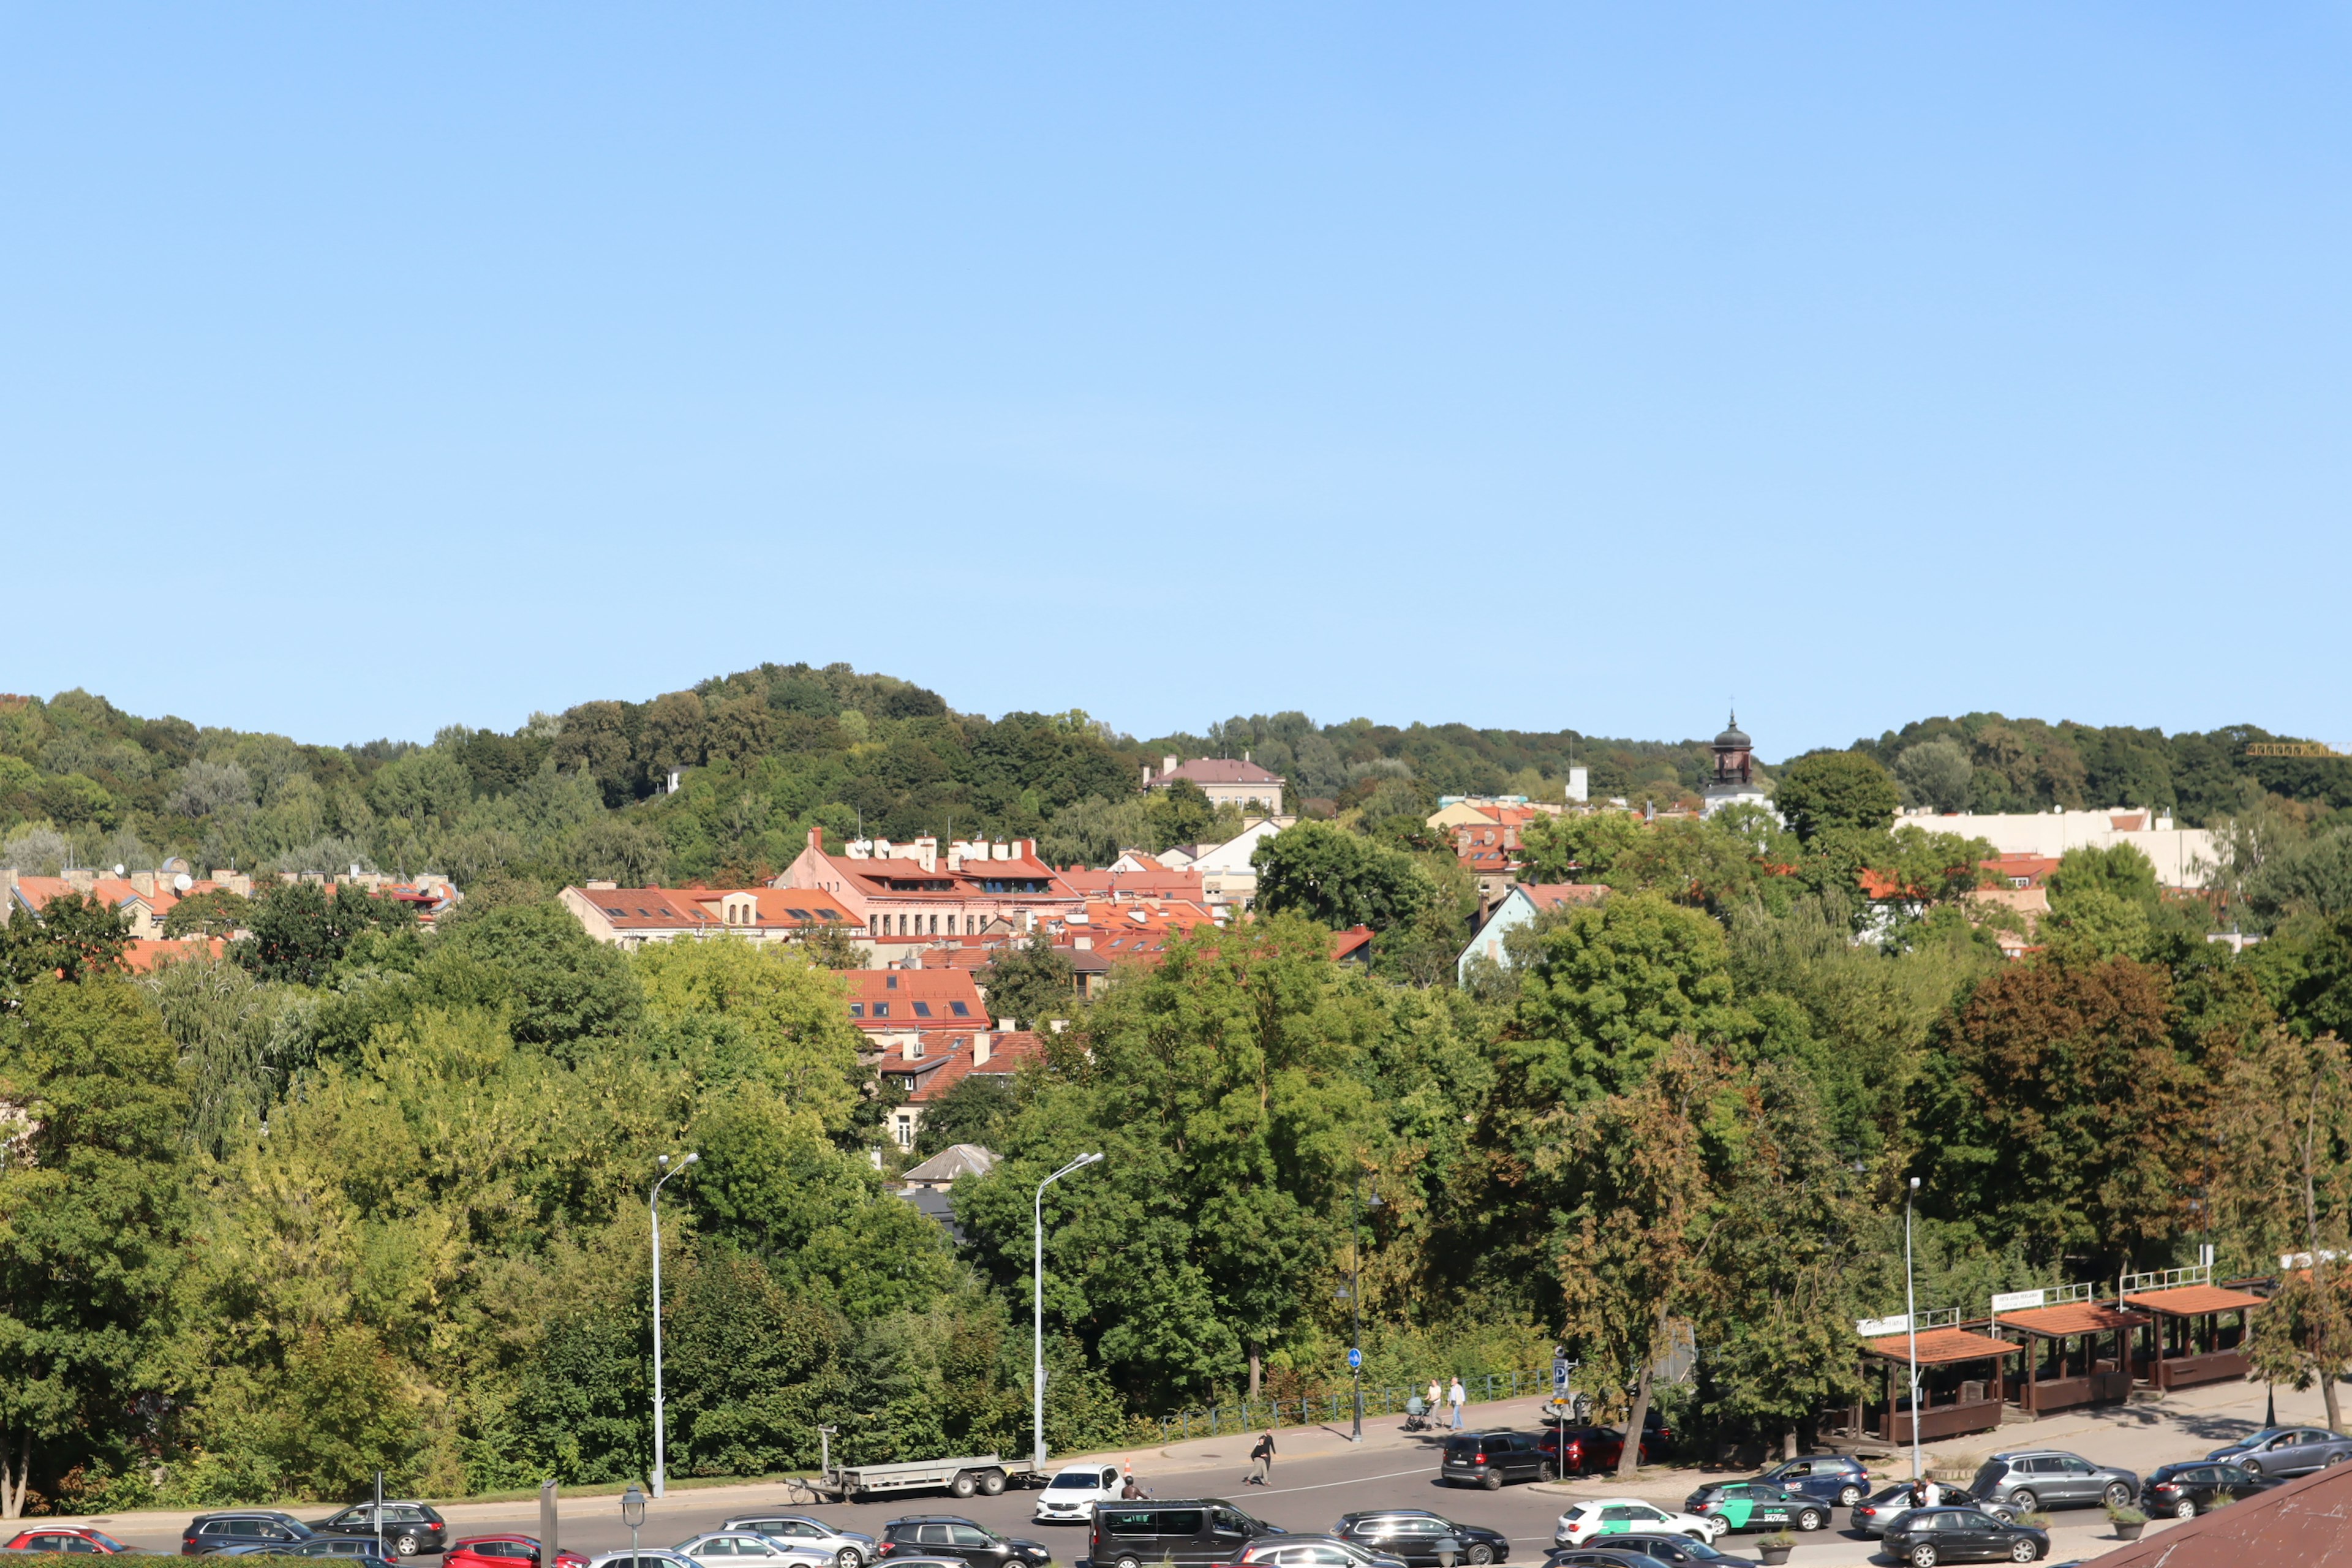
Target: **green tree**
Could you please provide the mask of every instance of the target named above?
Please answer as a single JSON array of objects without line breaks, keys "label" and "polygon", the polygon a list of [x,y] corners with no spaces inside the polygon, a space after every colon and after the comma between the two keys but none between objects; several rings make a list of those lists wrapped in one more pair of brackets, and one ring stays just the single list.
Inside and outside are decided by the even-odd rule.
[{"label": "green tree", "polygon": [[170,940],[194,936],[226,939],[233,936],[245,928],[250,917],[252,901],[226,888],[215,888],[180,900],[166,912],[163,926],[163,935]]},{"label": "green tree", "polygon": [[130,940],[126,917],[96,897],[69,890],[48,899],[36,919],[12,919],[0,926],[0,1004],[42,978],[52,974],[70,984],[88,976],[119,973]]},{"label": "green tree", "polygon": [[1966,749],[1952,738],[1940,738],[1917,743],[1905,750],[1895,761],[1894,773],[1912,802],[1947,814],[1967,811],[1973,768]]},{"label": "green tree", "polygon": [[1049,1020],[1072,1018],[1081,1006],[1073,963],[1041,932],[1028,941],[1002,947],[975,976],[992,1018],[1012,1018],[1018,1028],[1035,1029]]},{"label": "green tree", "polygon": [[1896,783],[1874,759],[1857,752],[1816,752],[1790,763],[1779,774],[1772,800],[1791,829],[1809,845],[1824,832],[1837,828],[1886,829],[1900,805]]},{"label": "green tree", "polygon": [[868,1075],[858,1065],[864,1037],[847,1017],[846,994],[839,977],[812,965],[798,951],[757,947],[733,938],[649,944],[631,957],[650,1023],[707,1085],[755,1078],[782,1094],[794,1109],[807,1110],[833,1133],[845,1129]]},{"label": "green tree", "polygon": [[187,1196],[180,1153],[189,1113],[172,1042],[133,987],[120,979],[99,976],[79,985],[44,978],[26,988],[14,1017],[0,1025],[0,1096],[22,1117],[15,1154],[0,1171],[0,1515],[19,1517],[36,1464],[66,1440],[88,1444],[120,1433],[135,1399],[161,1388],[167,1375],[162,1352],[171,1328],[170,1300],[186,1225]]},{"label": "green tree", "polygon": [[1020,1110],[1020,1097],[1012,1080],[999,1074],[967,1075],[925,1109],[914,1152],[926,1159],[961,1142],[994,1150],[1002,1148]]},{"label": "green tree", "polygon": [[504,978],[510,998],[510,1026],[519,1043],[558,1047],[590,1037],[619,1037],[634,1025],[643,1007],[637,984],[620,951],[593,940],[562,904],[549,900],[499,908],[455,922],[436,940],[435,962],[445,953],[489,967]]},{"label": "green tree", "polygon": [[1521,832],[1522,879],[1538,883],[1605,883],[1619,861],[1637,849],[1646,830],[1641,819],[1629,812],[1604,811],[1556,816],[1539,816],[1528,823]]},{"label": "green tree", "polygon": [[365,932],[413,931],[415,921],[412,908],[398,900],[374,898],[349,883],[339,884],[331,899],[320,883],[299,880],[271,885],[254,899],[247,936],[229,945],[228,955],[261,979],[319,986],[349,950]]},{"label": "green tree", "polygon": [[1177,845],[1200,842],[1213,837],[1218,821],[1218,811],[1197,784],[1180,778],[1162,789],[1153,791],[1144,808],[1151,837],[1150,850],[1155,853]]},{"label": "green tree", "polygon": [[1257,905],[1268,914],[1297,912],[1337,931],[1362,923],[1381,931],[1411,921],[1436,899],[1435,883],[1412,858],[1327,822],[1306,821],[1261,839],[1251,859],[1258,873]]},{"label": "green tree", "polygon": [[217,1157],[265,1118],[289,1071],[302,1055],[312,1005],[287,987],[258,984],[240,967],[225,960],[198,957],[162,964],[142,982],[179,1051],[190,1096],[191,1132],[196,1146]]}]

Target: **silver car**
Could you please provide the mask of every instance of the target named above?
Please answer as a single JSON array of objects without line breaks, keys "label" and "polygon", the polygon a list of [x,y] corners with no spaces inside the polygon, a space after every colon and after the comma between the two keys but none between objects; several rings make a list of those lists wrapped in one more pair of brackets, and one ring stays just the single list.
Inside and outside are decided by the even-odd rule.
[{"label": "silver car", "polygon": [[1286,1535],[1261,1538],[1247,1544],[1236,1557],[1237,1563],[1282,1568],[1409,1568],[1403,1559],[1373,1552],[1339,1537]]},{"label": "silver car", "polygon": [[701,1568],[695,1560],[670,1549],[646,1547],[635,1550],[622,1549],[591,1557],[589,1568]]},{"label": "silver car", "polygon": [[839,1568],[858,1568],[874,1560],[877,1540],[872,1535],[842,1529],[811,1516],[790,1513],[759,1513],[731,1517],[720,1528],[728,1531],[750,1531],[767,1537],[783,1545],[827,1552]]},{"label": "silver car", "polygon": [[813,1544],[804,1548],[751,1531],[719,1530],[700,1534],[678,1543],[673,1551],[693,1561],[698,1568],[719,1568],[754,1559],[767,1568],[836,1568],[835,1553]]}]

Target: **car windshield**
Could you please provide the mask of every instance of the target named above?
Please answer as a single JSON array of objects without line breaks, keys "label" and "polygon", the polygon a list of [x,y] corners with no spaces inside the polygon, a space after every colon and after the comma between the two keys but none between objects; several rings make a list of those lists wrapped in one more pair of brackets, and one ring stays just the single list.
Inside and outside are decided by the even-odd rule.
[{"label": "car windshield", "polygon": [[1048,1489],[1095,1489],[1100,1485],[1098,1472],[1090,1470],[1066,1472],[1055,1477]]},{"label": "car windshield", "polygon": [[117,1553],[126,1552],[129,1549],[118,1541],[96,1530],[87,1530],[83,1532],[92,1541],[98,1543],[109,1552]]}]

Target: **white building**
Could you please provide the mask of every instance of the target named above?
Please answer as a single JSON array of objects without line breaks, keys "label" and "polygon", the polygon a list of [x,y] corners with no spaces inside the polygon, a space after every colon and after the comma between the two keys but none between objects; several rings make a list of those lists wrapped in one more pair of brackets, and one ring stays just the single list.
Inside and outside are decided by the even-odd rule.
[{"label": "white building", "polygon": [[2172,889],[2201,889],[2217,857],[2210,831],[2176,827],[2172,819],[2147,808],[2116,808],[2074,811],[2057,808],[2042,813],[1938,815],[1922,808],[1905,812],[1896,826],[1916,826],[1931,831],[1987,839],[1998,853],[2061,858],[2067,849],[2128,844],[2143,852],[2154,866],[2158,884]]}]

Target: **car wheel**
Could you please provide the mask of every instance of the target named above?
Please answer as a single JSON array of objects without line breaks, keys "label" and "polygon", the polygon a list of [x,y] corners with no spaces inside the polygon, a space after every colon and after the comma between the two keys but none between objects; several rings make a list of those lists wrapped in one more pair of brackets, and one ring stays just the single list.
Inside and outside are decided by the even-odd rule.
[{"label": "car wheel", "polygon": [[1819,1511],[1811,1509],[1804,1509],[1798,1513],[1796,1521],[1798,1530],[1806,1533],[1821,1530],[1824,1521],[1822,1514]]},{"label": "car wheel", "polygon": [[1132,1555],[1123,1555],[1116,1560],[1115,1568],[1141,1568],[1139,1560]]},{"label": "car wheel", "polygon": [[2184,1497],[2175,1504],[2172,1511],[2175,1518],[2184,1520],[2193,1519],[2197,1515],[2198,1510],[2195,1501],[2191,1499]]},{"label": "car wheel", "polygon": [[1485,1489],[1491,1491],[1499,1489],[1504,1482],[1499,1470],[1490,1469],[1482,1477],[1482,1484]]},{"label": "car wheel", "polygon": [[1864,1493],[1860,1488],[1848,1484],[1841,1489],[1836,1499],[1839,1506],[1851,1508],[1862,1500]]},{"label": "car wheel", "polygon": [[2013,1492],[2009,1499],[2010,1505],[2020,1514],[2034,1512],[2038,1500],[2031,1489],[2021,1489]]},{"label": "car wheel", "polygon": [[2104,1505],[2109,1509],[2120,1509],[2128,1506],[2132,1500],[2130,1489],[2118,1482],[2110,1484],[2103,1493]]},{"label": "car wheel", "polygon": [[2325,1462],[2325,1467],[2332,1467],[2345,1463],[2348,1459],[2352,1459],[2352,1455],[2345,1452],[2337,1452],[2331,1455]]},{"label": "car wheel", "polygon": [[394,1538],[391,1544],[395,1554],[404,1557],[417,1555],[420,1540],[413,1533],[404,1532]]},{"label": "car wheel", "polygon": [[2011,1561],[2019,1563],[2030,1563],[2035,1561],[2038,1554],[2035,1543],[2029,1539],[2020,1538],[2011,1543],[2010,1554]]},{"label": "car wheel", "polygon": [[1912,1549],[1907,1559],[1914,1568],[1934,1568],[1938,1560],[1935,1546],[1924,1543]]},{"label": "car wheel", "polygon": [[[1544,1482],[1555,1481],[1558,1473],[1555,1467],[1549,1460],[1539,1463],[1538,1469],[1538,1480]],[[1486,1559],[1474,1557],[1469,1559],[1474,1562],[1482,1562]]]},{"label": "car wheel", "polygon": [[1493,1552],[1491,1548],[1482,1543],[1474,1543],[1466,1549],[1464,1555],[1466,1562],[1473,1564],[1487,1564],[1493,1561]]},{"label": "car wheel", "polygon": [[971,1472],[959,1472],[952,1479],[948,1489],[951,1496],[960,1500],[970,1499],[977,1489],[977,1484]]},{"label": "car wheel", "polygon": [[2263,1472],[2260,1461],[2251,1458],[2245,1458],[2239,1460],[2239,1466],[2250,1475],[2260,1476]]}]

